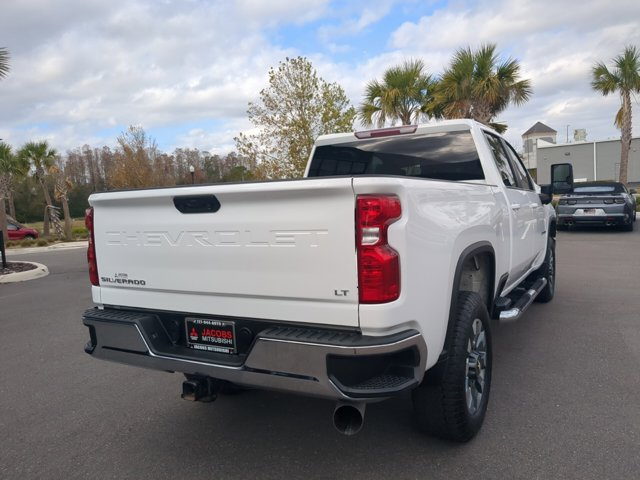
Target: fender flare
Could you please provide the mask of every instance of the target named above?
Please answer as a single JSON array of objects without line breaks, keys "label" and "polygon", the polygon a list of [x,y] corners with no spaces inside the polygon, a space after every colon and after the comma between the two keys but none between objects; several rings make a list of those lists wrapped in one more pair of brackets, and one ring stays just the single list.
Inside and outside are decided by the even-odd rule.
[{"label": "fender flare", "polygon": [[482,253],[488,253],[492,260],[490,264],[491,270],[489,277],[489,300],[491,304],[486,306],[488,312],[492,312],[495,295],[495,250],[489,241],[482,241],[473,244],[465,248],[460,255],[457,262],[454,275],[453,282],[451,286],[451,297],[447,328],[443,349],[438,362],[443,359],[446,354],[453,328],[454,321],[458,298],[457,292],[459,288],[463,267],[466,261],[476,255]]}]

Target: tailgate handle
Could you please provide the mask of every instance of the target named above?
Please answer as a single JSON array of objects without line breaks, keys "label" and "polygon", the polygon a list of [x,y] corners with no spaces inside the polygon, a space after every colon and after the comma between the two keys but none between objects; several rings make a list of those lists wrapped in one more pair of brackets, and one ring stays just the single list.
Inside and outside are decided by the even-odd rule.
[{"label": "tailgate handle", "polygon": [[214,195],[192,195],[188,196],[182,196],[174,197],[173,200],[174,205],[177,210],[184,214],[211,213],[217,212],[220,208],[220,203]]}]

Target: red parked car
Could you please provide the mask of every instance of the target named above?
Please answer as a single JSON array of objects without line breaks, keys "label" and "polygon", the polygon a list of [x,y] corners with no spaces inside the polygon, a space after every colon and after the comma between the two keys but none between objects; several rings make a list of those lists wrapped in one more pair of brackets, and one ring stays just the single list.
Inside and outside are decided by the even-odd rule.
[{"label": "red parked car", "polygon": [[7,222],[8,232],[8,236],[9,240],[35,239],[39,237],[39,232],[36,230],[31,228],[25,227],[17,223],[10,221]]}]

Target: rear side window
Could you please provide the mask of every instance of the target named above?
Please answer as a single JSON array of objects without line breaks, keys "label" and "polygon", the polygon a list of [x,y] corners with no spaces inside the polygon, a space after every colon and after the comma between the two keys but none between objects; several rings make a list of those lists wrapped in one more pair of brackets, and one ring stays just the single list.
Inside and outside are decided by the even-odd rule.
[{"label": "rear side window", "polygon": [[525,168],[516,152],[513,149],[507,142],[503,140],[502,142],[505,149],[509,158],[512,169],[514,173],[516,182],[519,188],[527,190],[534,190],[532,182]]},{"label": "rear side window", "polygon": [[492,151],[494,160],[505,186],[510,187],[517,187],[515,176],[506,153],[498,137],[485,132],[485,135]]},{"label": "rear side window", "polygon": [[397,136],[362,140],[346,143],[316,147],[309,171],[308,177],[347,175],[389,175],[460,181],[484,179],[484,175],[473,139],[469,131],[417,134],[409,136]]}]

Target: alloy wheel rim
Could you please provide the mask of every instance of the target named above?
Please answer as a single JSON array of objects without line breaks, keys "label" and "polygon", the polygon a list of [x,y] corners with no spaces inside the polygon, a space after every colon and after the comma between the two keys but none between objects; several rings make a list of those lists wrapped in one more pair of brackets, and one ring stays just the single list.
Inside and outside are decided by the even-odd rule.
[{"label": "alloy wheel rim", "polygon": [[487,339],[485,330],[481,320],[477,318],[472,322],[472,334],[467,343],[466,375],[465,380],[465,395],[468,410],[470,414],[475,414],[479,409],[485,392],[487,360]]}]

